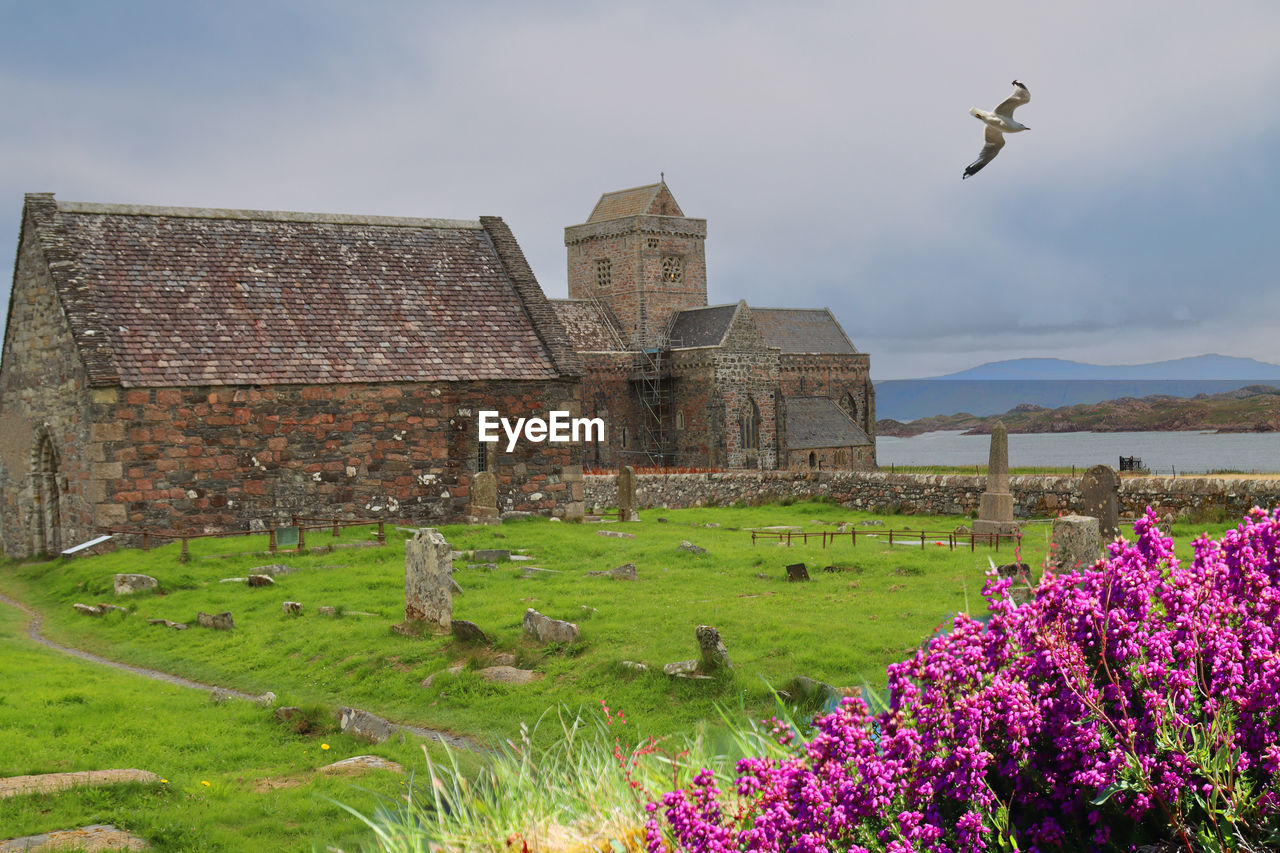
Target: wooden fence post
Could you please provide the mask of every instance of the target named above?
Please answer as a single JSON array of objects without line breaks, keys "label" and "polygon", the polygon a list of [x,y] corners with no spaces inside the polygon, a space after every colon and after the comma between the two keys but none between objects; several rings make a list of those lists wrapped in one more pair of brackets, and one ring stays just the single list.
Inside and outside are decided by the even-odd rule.
[{"label": "wooden fence post", "polygon": [[305,526],[300,524],[297,526],[298,534],[298,541],[297,550],[300,554],[305,548]]},{"label": "wooden fence post", "polygon": [[276,528],[273,526],[268,529],[269,537],[269,553],[274,554],[277,552],[277,541]]},{"label": "wooden fence post", "polygon": [[378,524],[377,540],[380,545],[385,544],[386,539],[385,535],[384,520],[379,519]]},{"label": "wooden fence post", "polygon": [[189,560],[188,540],[184,535],[181,539],[181,544],[180,563],[186,564]]}]

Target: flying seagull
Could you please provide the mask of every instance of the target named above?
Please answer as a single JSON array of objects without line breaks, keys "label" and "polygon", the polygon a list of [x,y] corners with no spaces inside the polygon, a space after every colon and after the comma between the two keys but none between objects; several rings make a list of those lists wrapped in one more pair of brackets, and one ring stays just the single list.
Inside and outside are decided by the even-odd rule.
[{"label": "flying seagull", "polygon": [[993,159],[1005,144],[1004,134],[1031,129],[1013,119],[1013,112],[1017,107],[1030,101],[1029,89],[1020,82],[1014,79],[1013,84],[1015,88],[1013,94],[997,106],[993,112],[974,108],[969,109],[970,114],[983,121],[986,126],[985,133],[985,143],[978,158],[965,169],[962,179],[966,179],[979,171]]}]

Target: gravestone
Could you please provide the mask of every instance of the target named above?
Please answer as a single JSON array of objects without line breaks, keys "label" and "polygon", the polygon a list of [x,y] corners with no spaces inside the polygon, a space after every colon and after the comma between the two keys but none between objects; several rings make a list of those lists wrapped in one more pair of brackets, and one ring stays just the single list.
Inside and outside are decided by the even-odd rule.
[{"label": "gravestone", "polygon": [[585,515],[583,470],[581,465],[569,465],[562,468],[561,479],[568,487],[568,499],[565,505],[564,515],[565,521],[582,521]]},{"label": "gravestone", "polygon": [[452,620],[451,629],[453,636],[461,642],[469,644],[489,644],[489,639],[480,627],[474,623],[466,620]]},{"label": "gravestone", "polygon": [[114,575],[113,588],[115,596],[130,595],[141,590],[157,588],[159,582],[156,578],[143,574],[120,573]]},{"label": "gravestone", "polygon": [[1118,500],[1119,480],[1118,473],[1108,465],[1098,465],[1086,470],[1081,482],[1081,515],[1094,517],[1098,520],[1099,532],[1104,541],[1110,541],[1119,535],[1118,522]]},{"label": "gravestone", "polygon": [[700,669],[705,672],[713,671],[731,666],[728,652],[716,628],[705,625],[696,626],[695,634],[700,650]]},{"label": "gravestone", "polygon": [[807,571],[806,563],[797,563],[786,566],[787,576],[788,581],[809,581],[810,577]]},{"label": "gravestone", "polygon": [[972,525],[972,532],[983,534],[1010,534],[1019,532],[1020,527],[1013,519],[1013,499],[1009,485],[1008,440],[1007,430],[1002,421],[997,421],[992,429],[986,491],[980,496],[979,517]]},{"label": "gravestone", "polygon": [[484,471],[476,474],[472,480],[469,492],[469,502],[466,510],[467,522],[471,524],[500,524],[501,520],[497,507],[497,485],[495,476],[492,472]]},{"label": "gravestone", "polygon": [[579,632],[578,628],[574,623],[550,618],[529,607],[526,611],[523,620],[523,629],[524,633],[542,643],[571,643],[577,640]]},{"label": "gravestone", "polygon": [[1060,573],[1089,568],[1100,559],[1102,546],[1098,522],[1096,518],[1079,515],[1070,515],[1057,518],[1053,520],[1050,561],[1055,571]]},{"label": "gravestone", "polygon": [[234,621],[231,612],[224,612],[216,614],[210,614],[200,611],[197,615],[197,622],[200,626],[214,630],[229,630],[234,628]]},{"label": "gravestone", "polygon": [[636,567],[634,563],[627,563],[607,571],[588,571],[588,576],[604,576],[616,580],[623,580],[634,581],[638,580],[638,575]]},{"label": "gravestone", "polygon": [[405,542],[405,618],[407,622],[428,622],[447,630],[451,625],[453,588],[452,577],[452,547],[434,527],[416,530],[412,539]]},{"label": "gravestone", "polygon": [[619,521],[624,522],[639,521],[638,513],[636,509],[636,488],[635,471],[632,466],[625,466],[620,469],[617,479]]},{"label": "gravestone", "polygon": [[301,616],[303,612],[303,606],[300,602],[292,601],[284,601],[282,604],[282,609],[283,615],[290,616]]}]

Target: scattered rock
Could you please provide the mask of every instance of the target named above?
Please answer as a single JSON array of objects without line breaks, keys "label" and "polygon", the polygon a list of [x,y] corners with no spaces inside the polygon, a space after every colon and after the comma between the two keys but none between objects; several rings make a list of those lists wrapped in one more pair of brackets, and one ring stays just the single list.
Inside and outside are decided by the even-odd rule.
[{"label": "scattered rock", "polygon": [[73,608],[78,612],[86,615],[97,616],[103,615],[104,611],[100,606],[94,605],[88,605],[81,603],[74,603]]},{"label": "scattered rock", "polygon": [[306,719],[306,715],[301,708],[294,706],[281,706],[272,713],[275,719],[283,723],[287,723],[297,725]]},{"label": "scattered rock", "polygon": [[956,527],[953,532],[960,535],[967,535],[972,532],[969,526],[961,524]]},{"label": "scattered rock", "polygon": [[157,588],[159,583],[156,578],[143,574],[132,574],[125,573],[114,575],[114,594],[117,596],[130,595],[142,590]]},{"label": "scattered rock", "polygon": [[336,607],[330,606],[321,606],[317,608],[317,613],[322,616],[337,617],[337,611]]},{"label": "scattered rock", "polygon": [[472,622],[464,620],[452,620],[451,625],[452,635],[461,642],[471,644],[487,644],[491,641],[479,626]]},{"label": "scattered rock", "polygon": [[135,782],[146,784],[155,784],[160,780],[156,774],[138,769],[110,769],[102,770],[26,775],[0,779],[0,799],[21,795],[59,791],[79,787],[98,787]]},{"label": "scattered rock", "polygon": [[633,581],[638,580],[638,574],[634,563],[627,563],[607,571],[590,571],[586,574],[590,576],[604,576],[616,580],[628,580]]},{"label": "scattered rock", "polygon": [[493,664],[500,666],[513,666],[516,661],[516,655],[509,653],[500,653],[493,656]]},{"label": "scattered rock", "polygon": [[622,532],[610,530],[597,530],[597,535],[606,537],[617,538],[636,538],[636,534],[632,533]]},{"label": "scattered rock", "polygon": [[284,601],[282,604],[282,610],[284,615],[289,616],[301,616],[303,612],[303,607],[302,603],[295,601]]},{"label": "scattered rock", "polygon": [[187,624],[174,622],[166,619],[158,618],[146,620],[148,624],[154,625],[159,624],[174,630],[185,630],[188,628]]},{"label": "scattered rock", "polygon": [[386,770],[394,772],[403,772],[403,767],[396,762],[375,755],[361,755],[341,760],[319,768],[318,772],[330,775],[359,775],[372,770]]},{"label": "scattered rock", "polygon": [[801,563],[786,565],[787,580],[793,582],[798,581],[809,581],[810,577],[807,570],[806,564]]},{"label": "scattered rock", "polygon": [[232,577],[230,578],[224,578],[219,580],[219,583],[248,583],[248,577]]},{"label": "scattered rock", "polygon": [[884,521],[876,519],[871,519],[858,522],[859,526],[884,526]]},{"label": "scattered rock", "polygon": [[532,608],[528,608],[523,619],[523,629],[525,634],[544,644],[555,643],[571,643],[577,640],[579,633],[578,627],[574,624],[566,621],[556,620],[545,616]]},{"label": "scattered rock", "polygon": [[126,608],[115,605],[99,603],[97,607],[105,614],[109,612],[116,612],[127,615],[129,611]]},{"label": "scattered rock", "polygon": [[659,523],[669,523],[669,519],[665,517],[659,517],[655,520]]},{"label": "scattered rock", "polygon": [[250,574],[247,579],[247,582],[250,587],[262,587],[273,586],[275,582],[272,576],[264,574]]},{"label": "scattered rock", "polygon": [[709,522],[702,525],[706,528],[719,528],[721,524],[714,522]]},{"label": "scattered rock", "polygon": [[215,630],[228,630],[234,628],[234,621],[232,615],[229,611],[211,615],[201,611],[197,615],[197,623],[203,627]]},{"label": "scattered rock", "polygon": [[665,664],[663,670],[666,675],[675,677],[694,673],[698,667],[698,661],[694,660],[688,660]]},{"label": "scattered rock", "polygon": [[473,559],[477,562],[495,562],[506,561],[510,559],[511,555],[510,551],[505,549],[478,549],[474,551]]},{"label": "scattered rock", "polygon": [[32,851],[77,850],[92,853],[99,851],[142,851],[151,849],[151,845],[145,840],[111,824],[99,824],[73,829],[51,831],[37,835],[0,841],[0,853],[17,853],[21,851]]},{"label": "scattered rock", "polygon": [[394,732],[394,727],[389,721],[363,710],[344,707],[337,710],[337,715],[341,731],[346,734],[375,743],[381,743],[388,739]]},{"label": "scattered rock", "polygon": [[248,571],[253,574],[262,574],[274,577],[293,573],[297,570],[293,567],[283,564],[271,564],[252,568]]},{"label": "scattered rock", "polygon": [[480,669],[476,674],[486,682],[522,685],[530,683],[538,678],[538,673],[532,670],[519,669],[511,666],[501,665],[497,665]]},{"label": "scattered rock", "polygon": [[697,555],[697,554],[706,554],[706,549],[696,545],[684,539],[678,547],[678,550]]},{"label": "scattered rock", "polygon": [[701,657],[701,669],[711,671],[732,666],[731,665],[727,650],[717,630],[713,626],[701,625],[694,630],[699,645]]},{"label": "scattered rock", "polygon": [[226,703],[231,696],[230,692],[224,688],[216,687],[210,691],[210,701],[214,704],[221,705]]},{"label": "scattered rock", "polygon": [[256,698],[255,702],[259,707],[266,708],[273,704],[276,700],[276,693],[268,691]]},{"label": "scattered rock", "polygon": [[623,668],[638,672],[648,672],[648,666],[641,662],[626,660],[621,660],[620,664]]}]

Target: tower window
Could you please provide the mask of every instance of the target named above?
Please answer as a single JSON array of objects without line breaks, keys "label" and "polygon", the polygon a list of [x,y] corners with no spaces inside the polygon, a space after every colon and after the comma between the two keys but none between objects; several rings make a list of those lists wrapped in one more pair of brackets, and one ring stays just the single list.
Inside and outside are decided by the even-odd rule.
[{"label": "tower window", "polygon": [[759,449],[760,412],[758,406],[753,399],[748,399],[748,405],[744,407],[739,417],[740,447],[745,450]]},{"label": "tower window", "polygon": [[647,248],[651,250],[659,248],[659,239],[655,237],[648,237],[647,240]]},{"label": "tower window", "polygon": [[667,282],[680,282],[683,278],[683,257],[672,255],[662,257],[662,279]]},{"label": "tower window", "polygon": [[598,287],[607,287],[611,285],[611,259],[607,258],[596,259],[596,282]]}]

